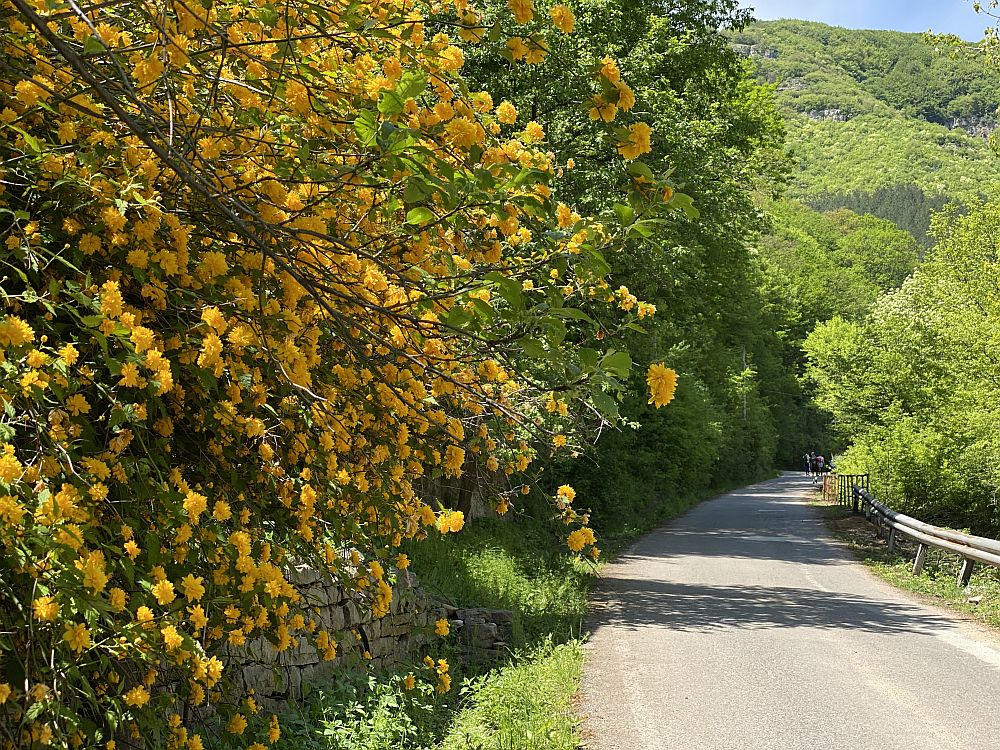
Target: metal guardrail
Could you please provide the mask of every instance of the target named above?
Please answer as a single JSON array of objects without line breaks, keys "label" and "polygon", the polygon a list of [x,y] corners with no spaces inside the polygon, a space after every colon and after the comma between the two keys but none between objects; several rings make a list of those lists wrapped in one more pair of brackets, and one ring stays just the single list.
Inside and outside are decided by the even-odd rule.
[{"label": "metal guardrail", "polygon": [[900,534],[912,539],[918,543],[912,571],[914,575],[919,575],[925,562],[928,549],[932,547],[949,551],[960,556],[961,564],[956,583],[963,587],[968,584],[976,562],[1000,568],[1000,541],[940,528],[897,512],[877,500],[867,489],[855,484],[851,490],[855,513],[860,503],[868,520],[876,526],[876,538],[881,538],[888,532],[888,551],[894,551]]}]

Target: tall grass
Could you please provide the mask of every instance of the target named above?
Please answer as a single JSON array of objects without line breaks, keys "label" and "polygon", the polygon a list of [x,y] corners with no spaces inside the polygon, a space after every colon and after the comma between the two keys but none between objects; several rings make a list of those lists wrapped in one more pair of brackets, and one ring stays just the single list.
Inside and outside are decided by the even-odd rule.
[{"label": "tall grass", "polygon": [[586,591],[596,572],[596,567],[570,554],[556,530],[530,518],[523,518],[517,524],[491,519],[480,520],[460,534],[438,537],[413,545],[409,551],[417,577],[427,590],[455,605],[513,610],[514,616],[514,648],[532,646],[544,638],[554,637],[557,642],[580,637],[586,606]]}]

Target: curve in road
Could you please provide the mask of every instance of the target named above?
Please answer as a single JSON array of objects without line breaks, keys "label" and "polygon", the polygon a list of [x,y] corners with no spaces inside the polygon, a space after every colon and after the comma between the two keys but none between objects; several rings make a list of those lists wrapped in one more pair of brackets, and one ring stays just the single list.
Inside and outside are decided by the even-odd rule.
[{"label": "curve in road", "polygon": [[871,575],[828,532],[817,510],[807,503],[813,488],[804,474],[789,474],[703,503],[679,519],[644,537],[605,569],[593,593],[587,658],[582,687],[585,745],[592,750],[997,750],[1000,746],[1000,642],[985,629],[915,601]]}]

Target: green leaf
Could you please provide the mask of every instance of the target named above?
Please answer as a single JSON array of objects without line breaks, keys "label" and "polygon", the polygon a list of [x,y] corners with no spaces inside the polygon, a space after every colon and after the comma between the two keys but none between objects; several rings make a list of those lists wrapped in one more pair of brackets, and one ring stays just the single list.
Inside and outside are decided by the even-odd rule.
[{"label": "green leaf", "polygon": [[505,276],[497,272],[490,272],[485,279],[495,282],[497,285],[499,295],[516,311],[520,311],[524,309],[524,301],[521,282]]},{"label": "green leaf", "polygon": [[84,56],[98,54],[108,51],[103,43],[95,36],[87,36],[84,41],[83,48]]},{"label": "green leaf", "polygon": [[638,161],[628,162],[627,170],[630,175],[634,177],[642,177],[652,182],[656,180],[650,168],[645,163]]},{"label": "green leaf", "polygon": [[627,377],[631,371],[632,365],[632,361],[628,352],[620,351],[612,351],[607,354],[601,359],[600,366],[605,371],[623,377]]},{"label": "green leaf", "polygon": [[596,369],[598,365],[600,353],[595,349],[587,347],[582,347],[577,352],[581,362],[586,369]]},{"label": "green leaf", "polygon": [[389,116],[398,114],[402,112],[404,107],[405,101],[396,91],[387,91],[381,97],[378,105],[378,109],[381,114]]},{"label": "green leaf", "polygon": [[583,321],[590,323],[596,323],[593,319],[583,311],[577,308],[569,307],[551,309],[550,313],[564,318]]},{"label": "green leaf", "polygon": [[257,16],[260,21],[265,27],[272,28],[277,24],[280,16],[276,9],[269,5],[265,5],[257,10]]},{"label": "green leaf", "polygon": [[604,416],[613,419],[619,418],[618,404],[612,396],[603,391],[594,391],[591,395],[591,399],[595,408]]},{"label": "green leaf", "polygon": [[445,319],[446,324],[454,328],[461,328],[473,320],[474,314],[461,307],[456,306],[451,309]]},{"label": "green leaf", "polygon": [[685,214],[688,219],[696,219],[700,216],[700,212],[694,207],[693,199],[688,195],[681,193],[675,193],[669,205],[674,208],[679,210]]},{"label": "green leaf", "polygon": [[519,343],[526,356],[537,359],[549,359],[549,354],[540,340],[530,337],[525,337],[520,339]]},{"label": "green leaf", "polygon": [[425,72],[421,71],[408,71],[403,74],[397,87],[397,92],[404,101],[418,97],[424,92],[427,84],[427,76]]},{"label": "green leaf", "polygon": [[419,206],[408,211],[406,217],[406,223],[414,225],[422,225],[432,221],[436,218],[431,210],[425,207]]},{"label": "green leaf", "polygon": [[411,204],[420,202],[432,194],[434,189],[418,178],[412,177],[407,181],[403,196],[403,200],[407,203]]},{"label": "green leaf", "polygon": [[474,307],[479,315],[488,323],[492,323],[496,318],[496,311],[490,304],[478,298],[473,298],[472,301]]},{"label": "green leaf", "polygon": [[371,145],[375,138],[378,126],[375,114],[371,110],[366,110],[361,112],[354,122],[354,130],[360,141],[364,145]]},{"label": "green leaf", "polygon": [[624,226],[628,226],[634,223],[635,219],[635,211],[629,206],[621,203],[613,205],[614,210],[620,222]]}]

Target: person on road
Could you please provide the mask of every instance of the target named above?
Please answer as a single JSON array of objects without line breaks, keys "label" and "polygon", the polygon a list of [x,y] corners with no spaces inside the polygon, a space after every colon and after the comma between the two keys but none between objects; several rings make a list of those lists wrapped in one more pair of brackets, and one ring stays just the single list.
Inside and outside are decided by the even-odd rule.
[{"label": "person on road", "polygon": [[814,484],[817,480],[822,482],[822,478],[824,471],[825,460],[822,454],[818,454],[815,459],[815,467]]},{"label": "person on road", "polygon": [[804,462],[805,466],[805,471],[807,474],[811,474],[812,466],[811,464],[812,460],[812,456],[810,453],[806,453],[803,457]]}]

